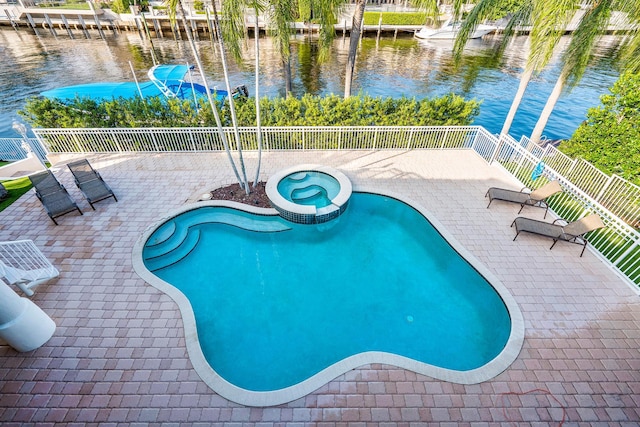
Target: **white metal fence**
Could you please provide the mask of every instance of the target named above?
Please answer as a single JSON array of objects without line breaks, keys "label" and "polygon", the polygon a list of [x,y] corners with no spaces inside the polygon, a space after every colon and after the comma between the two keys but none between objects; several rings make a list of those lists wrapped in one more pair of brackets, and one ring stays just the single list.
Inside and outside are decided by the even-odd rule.
[{"label": "white metal fence", "polygon": [[[477,126],[459,127],[397,127],[373,126],[369,127],[262,127],[263,150],[287,150],[300,149],[305,150],[350,149],[354,150],[444,148],[471,148],[478,133],[485,133],[487,138],[493,138],[482,128]],[[118,128],[116,129],[33,129],[36,135],[51,152],[174,152],[219,151],[224,149],[223,142],[216,128]],[[255,127],[241,128],[239,132],[244,149],[257,149]],[[224,133],[231,146],[236,146],[232,128],[224,128]]]},{"label": "white metal fence", "polygon": [[[15,161],[25,159],[27,156],[27,152],[23,145],[25,141],[21,138],[0,138],[0,160],[9,161]],[[29,138],[27,141],[30,146],[41,159],[46,159],[46,155],[47,153],[45,149],[39,142],[37,138]]]},{"label": "white metal fence", "polygon": [[[488,162],[499,164],[528,187],[537,187],[547,180],[558,179],[564,188],[563,193],[552,198],[550,204],[555,213],[570,222],[590,212],[599,213],[608,228],[590,233],[589,240],[598,251],[633,283],[640,286],[640,235],[637,230],[640,225],[640,188],[615,175],[609,177],[584,160],[569,158],[552,146],[542,148],[524,138],[518,142],[509,136],[496,137],[480,126],[453,127],[310,127],[262,128],[263,150],[312,150],[457,149],[473,149]],[[135,129],[33,129],[34,133],[48,151],[60,153],[145,152],[191,152],[224,150],[222,140],[215,128],[139,128]],[[240,136],[244,150],[256,149],[255,128],[240,128]],[[543,178],[535,181],[531,178],[532,171],[542,160],[545,164]],[[231,146],[235,146],[233,130],[225,127],[224,132]]]}]

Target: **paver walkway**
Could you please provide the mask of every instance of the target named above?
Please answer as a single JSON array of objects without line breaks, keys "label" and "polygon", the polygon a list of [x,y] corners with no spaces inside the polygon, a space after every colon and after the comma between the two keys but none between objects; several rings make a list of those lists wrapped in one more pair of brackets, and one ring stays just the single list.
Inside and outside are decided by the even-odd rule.
[{"label": "paver walkway", "polygon": [[[86,213],[61,216],[57,227],[51,222],[33,193],[29,193],[0,214],[0,240],[32,239],[61,272],[60,278],[38,287],[33,300],[58,323],[53,338],[35,352],[19,353],[0,343],[0,423],[3,427],[37,425],[283,425],[533,425],[614,425],[638,426],[640,417],[640,296],[590,251],[579,259],[580,246],[559,243],[551,252],[548,240],[525,234],[513,242],[514,231],[509,226],[520,206],[497,202],[486,210],[485,190],[492,185],[519,187],[499,166],[489,166],[471,151],[422,151],[340,152],[270,152],[264,154],[261,180],[280,169],[302,163],[318,163],[338,168],[353,180],[355,189],[362,185],[401,195],[430,210],[448,230],[504,283],[519,304],[525,320],[525,343],[515,363],[495,379],[476,385],[450,384],[389,366],[370,365],[348,372],[306,397],[279,407],[249,408],[225,400],[209,389],[193,370],[185,348],[181,316],[174,301],[139,278],[131,267],[131,248],[142,232],[169,210],[195,200],[203,192],[235,182],[225,154],[150,154],[96,155],[88,158],[115,191],[119,201],[108,200],[97,203],[93,212],[74,185],[64,163],[71,158],[52,159],[59,169],[54,171]],[[249,174],[255,174],[255,153],[245,153]],[[541,219],[543,210],[525,207],[524,215]]]}]

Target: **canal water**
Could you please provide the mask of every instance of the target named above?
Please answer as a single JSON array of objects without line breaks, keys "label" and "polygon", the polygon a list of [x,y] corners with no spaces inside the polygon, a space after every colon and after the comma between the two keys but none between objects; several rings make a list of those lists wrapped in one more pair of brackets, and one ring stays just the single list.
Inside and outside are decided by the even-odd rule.
[{"label": "canal water", "polygon": [[[373,96],[414,97],[419,99],[452,93],[482,101],[480,114],[474,124],[481,125],[493,133],[499,133],[516,91],[528,48],[528,36],[516,37],[501,59],[492,55],[499,41],[499,35],[470,41],[458,67],[452,60],[452,41],[423,41],[406,35],[378,39],[372,36],[363,38],[358,55],[353,91]],[[102,81],[133,81],[130,62],[138,80],[146,80],[146,72],[153,64],[150,41],[142,39],[137,32],[109,33],[102,40],[96,32],[91,39],[84,39],[79,33],[73,41],[67,35],[54,37],[41,31],[39,37],[25,29],[2,28],[0,34],[0,137],[17,137],[11,126],[27,99],[43,91],[61,86]],[[579,85],[560,99],[543,134],[550,139],[569,138],[583,120],[588,109],[599,105],[599,99],[617,79],[619,74],[612,53],[612,36],[603,40],[596,50],[594,60]],[[323,63],[319,63],[317,45],[307,37],[298,35],[293,42],[292,62],[294,94],[343,94],[345,65],[348,51],[348,40],[338,36],[334,42],[329,58]],[[530,83],[510,132],[516,138],[530,134],[559,73],[557,57],[550,66]],[[284,96],[284,83],[281,64],[269,37],[260,37],[260,96]],[[187,41],[165,38],[151,40],[159,61],[163,63],[194,63]],[[252,38],[244,47],[244,61],[239,64],[228,58],[232,87],[245,83],[251,94],[255,94],[254,47]],[[210,84],[224,89],[219,51],[213,49],[209,40],[204,38],[197,44]]]}]

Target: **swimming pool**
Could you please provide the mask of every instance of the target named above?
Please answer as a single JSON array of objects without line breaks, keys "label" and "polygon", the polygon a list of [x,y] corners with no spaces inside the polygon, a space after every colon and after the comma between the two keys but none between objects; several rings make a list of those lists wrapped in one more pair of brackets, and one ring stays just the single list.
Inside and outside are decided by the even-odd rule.
[{"label": "swimming pool", "polygon": [[198,373],[216,392],[238,403],[260,406],[273,405],[300,398],[346,371],[368,363],[387,363],[452,382],[477,383],[499,374],[515,359],[522,345],[523,329],[521,315],[510,295],[476,260],[456,243],[435,221],[397,198],[362,192],[353,194],[349,208],[341,217],[322,226],[293,224],[267,210],[247,207],[229,202],[206,202],[207,206],[186,208],[147,232],[135,247],[134,266],[143,278],[178,301],[184,318],[190,356]]}]

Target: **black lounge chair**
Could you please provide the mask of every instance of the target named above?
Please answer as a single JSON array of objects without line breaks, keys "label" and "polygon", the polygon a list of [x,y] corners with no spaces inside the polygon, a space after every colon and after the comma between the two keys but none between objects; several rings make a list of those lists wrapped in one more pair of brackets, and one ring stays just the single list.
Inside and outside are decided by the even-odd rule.
[{"label": "black lounge chair", "polygon": [[490,198],[490,201],[486,208],[488,208],[493,200],[499,200],[514,203],[522,205],[518,213],[519,214],[525,206],[531,206],[543,208],[545,209],[544,219],[545,218],[549,207],[546,201],[547,198],[562,191],[562,189],[558,181],[551,181],[537,189],[529,192],[527,192],[525,188],[519,191],[511,190],[495,187],[490,187],[485,196]]},{"label": "black lounge chair", "polygon": [[76,185],[81,191],[89,203],[93,210],[95,210],[93,203],[112,197],[117,203],[117,198],[111,189],[104,181],[100,175],[90,164],[86,159],[79,160],[67,164],[67,165],[74,177]]},{"label": "black lounge chair", "polygon": [[82,215],[83,213],[64,187],[56,178],[50,170],[46,170],[29,176],[29,179],[34,187],[36,195],[43,205],[47,213],[53,222],[58,225],[55,218],[77,210]]},{"label": "black lounge chair", "polygon": [[516,235],[513,240],[515,241],[519,234],[523,231],[540,235],[553,239],[553,243],[550,248],[551,250],[559,240],[579,244],[583,246],[580,257],[582,257],[588,242],[585,235],[590,232],[605,227],[600,217],[596,214],[592,214],[585,217],[565,225],[557,224],[558,221],[567,222],[559,218],[552,223],[521,217],[517,217],[513,222],[511,226],[516,226]]}]

